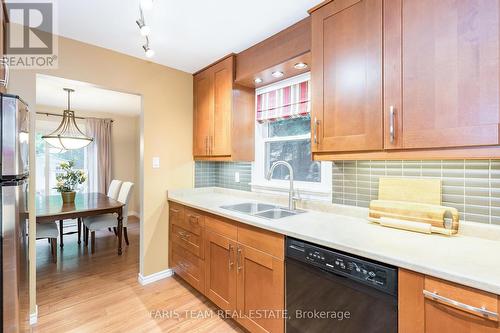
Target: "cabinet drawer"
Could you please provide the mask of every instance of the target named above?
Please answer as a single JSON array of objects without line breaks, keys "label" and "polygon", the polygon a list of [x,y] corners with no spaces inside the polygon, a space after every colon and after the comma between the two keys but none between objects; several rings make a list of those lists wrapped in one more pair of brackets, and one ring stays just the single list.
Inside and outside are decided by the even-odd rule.
[{"label": "cabinet drawer", "polygon": [[180,276],[187,282],[202,293],[204,292],[204,261],[191,253],[177,244],[172,244],[172,254],[173,268],[176,274]]},{"label": "cabinet drawer", "polygon": [[232,240],[237,240],[237,223],[233,221],[226,219],[222,218],[206,217],[205,220],[205,228],[218,234],[226,237]]},{"label": "cabinet drawer", "polygon": [[182,205],[172,202],[169,201],[169,220],[171,224],[181,224],[184,219],[184,208]]},{"label": "cabinet drawer", "polygon": [[202,228],[204,224],[204,216],[198,213],[194,210],[184,207],[183,210],[182,218],[172,220],[172,223],[192,233],[200,236],[202,232]]},{"label": "cabinet drawer", "polygon": [[203,258],[203,240],[201,235],[197,235],[176,225],[172,225],[171,232],[171,241],[175,244],[177,244],[183,248],[187,250],[198,257]]},{"label": "cabinet drawer", "polygon": [[284,236],[280,234],[272,232],[258,228],[252,226],[240,224],[238,227],[237,234],[238,232],[237,238],[238,242],[242,244],[264,252],[273,256],[280,259],[284,259]]},{"label": "cabinet drawer", "polygon": [[424,282],[424,296],[429,306],[438,305],[443,308],[449,308],[480,317],[491,321],[498,322],[498,296],[490,293],[438,279],[432,277],[426,276]]}]

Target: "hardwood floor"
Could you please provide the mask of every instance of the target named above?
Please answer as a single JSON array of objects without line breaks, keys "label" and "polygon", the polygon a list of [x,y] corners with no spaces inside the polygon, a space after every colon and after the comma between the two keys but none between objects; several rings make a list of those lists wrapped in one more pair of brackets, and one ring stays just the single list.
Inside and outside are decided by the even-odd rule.
[{"label": "hardwood floor", "polygon": [[[129,221],[129,232],[130,246],[125,246],[123,256],[117,256],[116,251],[117,240],[113,233],[106,230],[96,233],[96,252],[93,256],[83,244],[77,245],[77,234],[65,236],[63,249],[58,248],[58,261],[56,265],[51,261],[50,244],[45,240],[37,240],[37,286],[38,322],[33,328],[33,332],[218,332],[245,332],[234,322],[217,316],[217,308],[209,301],[177,277],[168,278],[142,287],[137,280],[139,268],[139,225],[138,220]],[[201,319],[203,314],[208,315]]]}]

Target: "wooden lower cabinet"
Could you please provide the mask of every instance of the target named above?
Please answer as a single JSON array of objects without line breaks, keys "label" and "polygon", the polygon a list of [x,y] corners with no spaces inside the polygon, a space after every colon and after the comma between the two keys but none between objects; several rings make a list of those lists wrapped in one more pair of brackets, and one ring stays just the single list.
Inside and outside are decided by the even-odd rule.
[{"label": "wooden lower cabinet", "polygon": [[204,273],[204,264],[203,260],[176,244],[172,244],[171,256],[172,264],[171,264],[174,269],[175,273],[179,275],[196,289],[203,293],[205,284],[204,283],[205,274]]},{"label": "wooden lower cabinet", "polygon": [[252,332],[284,332],[284,321],[282,317],[284,306],[284,265],[283,261],[270,255],[247,246],[238,245],[237,250],[237,308],[240,316],[239,321],[245,328]]},{"label": "wooden lower cabinet", "polygon": [[[269,333],[284,333],[284,302],[285,298],[284,273],[284,236],[271,232],[207,214],[174,204],[174,210],[170,209],[170,265],[178,275],[202,293],[220,308],[224,310],[250,332]],[[199,221],[203,221],[199,228],[192,225],[191,232],[182,228],[188,225],[186,219],[193,220],[192,216],[197,216]],[[180,211],[184,220],[180,220]],[[199,231],[198,235],[192,231]]]},{"label": "wooden lower cabinet", "polygon": [[[399,333],[500,333],[500,326],[497,317],[492,316],[488,317],[480,315],[477,311],[470,310],[447,300],[451,300],[480,309],[483,308],[494,313],[498,313],[499,300],[497,295],[435,278],[406,270],[399,269]],[[424,295],[424,291],[439,295],[445,299],[433,298],[431,294]]]},{"label": "wooden lower cabinet", "polygon": [[207,231],[206,234],[205,245],[206,243],[205,274],[206,284],[205,295],[223,310],[236,310],[236,274],[235,255],[236,243],[229,239],[213,232]]}]

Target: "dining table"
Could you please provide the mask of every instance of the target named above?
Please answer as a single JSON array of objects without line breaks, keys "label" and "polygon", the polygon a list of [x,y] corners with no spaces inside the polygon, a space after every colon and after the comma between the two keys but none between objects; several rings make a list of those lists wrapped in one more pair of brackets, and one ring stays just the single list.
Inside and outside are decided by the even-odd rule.
[{"label": "dining table", "polygon": [[[63,203],[61,195],[49,195],[45,196],[41,195],[36,195],[36,223],[51,223],[60,221],[61,245],[63,245],[62,236],[62,228],[64,220],[75,219],[79,220],[88,217],[98,216],[98,215],[115,213],[117,217],[118,255],[122,254],[123,209],[124,204],[101,193],[77,193],[73,203]],[[80,237],[80,226],[78,232]]]}]

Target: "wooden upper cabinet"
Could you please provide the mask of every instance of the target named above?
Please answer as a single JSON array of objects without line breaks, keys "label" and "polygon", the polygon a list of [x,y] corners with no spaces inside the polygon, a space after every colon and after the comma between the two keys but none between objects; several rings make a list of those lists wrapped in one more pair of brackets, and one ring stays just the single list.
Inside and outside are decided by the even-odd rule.
[{"label": "wooden upper cabinet", "polygon": [[212,151],[211,155],[216,156],[226,156],[231,155],[231,134],[232,112],[232,101],[233,67],[233,58],[231,57],[213,66],[214,76],[214,102],[215,106],[214,113],[212,141],[211,143]]},{"label": "wooden upper cabinet", "polygon": [[235,61],[235,55],[231,55],[202,70],[194,75],[194,128],[193,151],[194,158],[198,160],[220,160],[243,161],[252,161],[254,157],[255,92],[253,88],[243,87],[234,83]]},{"label": "wooden upper cabinet", "polygon": [[211,71],[206,71],[198,74],[194,77],[194,121],[193,154],[196,156],[209,156],[209,148],[208,143],[211,132],[211,124],[214,106],[213,102],[212,85],[212,80]]},{"label": "wooden upper cabinet", "polygon": [[312,88],[312,152],[336,152],[378,150],[383,149],[382,102],[382,0],[337,0],[327,4],[312,12]]},{"label": "wooden upper cabinet", "polygon": [[[386,148],[433,148],[490,145],[499,145],[499,99],[500,89],[499,62],[500,48],[499,35],[500,3],[496,1],[445,1],[423,0],[393,0],[385,2],[384,12],[385,36],[384,50],[385,68],[385,140]],[[391,106],[395,115],[393,119],[395,138],[390,139],[389,130],[391,124],[390,113]]]}]

